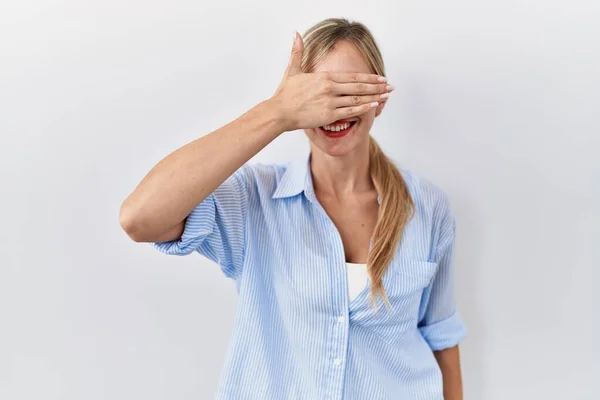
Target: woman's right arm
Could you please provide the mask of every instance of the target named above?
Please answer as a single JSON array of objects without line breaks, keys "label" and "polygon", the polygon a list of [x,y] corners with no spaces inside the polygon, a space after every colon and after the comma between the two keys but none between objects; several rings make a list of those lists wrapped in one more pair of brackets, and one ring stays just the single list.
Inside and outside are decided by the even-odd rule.
[{"label": "woman's right arm", "polygon": [[229,124],[178,149],[159,162],[124,201],[120,211],[120,224],[129,236],[136,242],[163,242],[179,239],[184,229],[185,219],[195,207],[205,199],[238,169],[283,132],[303,128],[313,128],[325,125],[340,119],[361,115],[381,101],[380,95],[389,91],[384,78],[369,74],[337,73],[301,73],[300,68],[303,44],[299,35],[295,35],[294,45],[287,70],[274,96],[262,102]]},{"label": "woman's right arm", "polygon": [[285,125],[273,100],[268,100],[259,104],[237,119],[217,130],[178,149],[159,162],[143,179],[133,192],[123,202],[120,213],[120,225],[135,242],[159,242],[173,240],[181,236],[186,216],[233,173],[285,130]]}]

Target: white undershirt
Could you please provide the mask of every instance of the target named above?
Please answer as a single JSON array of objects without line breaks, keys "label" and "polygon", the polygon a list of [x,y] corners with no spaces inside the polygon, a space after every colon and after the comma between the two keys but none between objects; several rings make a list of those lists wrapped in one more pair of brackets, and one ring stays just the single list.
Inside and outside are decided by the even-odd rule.
[{"label": "white undershirt", "polygon": [[368,277],[367,268],[366,264],[346,263],[347,266],[348,276],[349,300],[351,301],[359,295],[363,290],[366,286],[368,282]]}]

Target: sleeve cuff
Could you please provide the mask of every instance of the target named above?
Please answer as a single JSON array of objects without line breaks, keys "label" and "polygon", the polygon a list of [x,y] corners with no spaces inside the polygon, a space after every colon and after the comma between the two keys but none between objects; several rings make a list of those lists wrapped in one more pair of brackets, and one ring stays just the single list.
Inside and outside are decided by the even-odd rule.
[{"label": "sleeve cuff", "polygon": [[436,351],[453,347],[467,337],[467,331],[465,325],[457,311],[448,318],[432,324],[423,326],[419,328],[421,334],[432,350]]},{"label": "sleeve cuff", "polygon": [[184,230],[180,239],[172,241],[152,243],[154,247],[165,254],[174,255],[188,255],[197,249],[205,238],[212,233],[215,219],[215,204],[214,195],[210,194],[204,201],[194,208],[187,218],[185,223]]}]

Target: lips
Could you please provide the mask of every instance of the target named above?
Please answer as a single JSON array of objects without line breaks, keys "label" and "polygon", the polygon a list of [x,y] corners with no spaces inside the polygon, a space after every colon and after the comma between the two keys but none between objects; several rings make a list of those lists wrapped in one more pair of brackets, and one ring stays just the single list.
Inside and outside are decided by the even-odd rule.
[{"label": "lips", "polygon": [[332,124],[323,126],[319,128],[321,132],[330,138],[339,138],[347,135],[353,129],[356,124],[357,120],[339,120]]}]

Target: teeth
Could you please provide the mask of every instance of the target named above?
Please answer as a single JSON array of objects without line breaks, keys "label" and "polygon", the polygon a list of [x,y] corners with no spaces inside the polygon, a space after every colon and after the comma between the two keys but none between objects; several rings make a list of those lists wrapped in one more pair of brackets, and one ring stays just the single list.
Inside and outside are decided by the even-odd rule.
[{"label": "teeth", "polygon": [[345,124],[337,125],[326,125],[322,128],[328,131],[338,132],[346,129],[352,124],[348,123],[343,123]]}]

